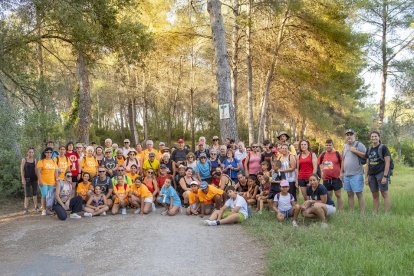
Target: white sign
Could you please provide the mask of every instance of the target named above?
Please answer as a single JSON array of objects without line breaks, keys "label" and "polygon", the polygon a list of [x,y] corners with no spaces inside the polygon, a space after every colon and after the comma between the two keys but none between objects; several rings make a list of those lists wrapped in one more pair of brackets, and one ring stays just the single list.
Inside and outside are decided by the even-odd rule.
[{"label": "white sign", "polygon": [[219,105],[220,120],[221,119],[229,119],[230,117],[230,112],[229,108],[230,108],[229,104],[221,104],[223,105]]}]

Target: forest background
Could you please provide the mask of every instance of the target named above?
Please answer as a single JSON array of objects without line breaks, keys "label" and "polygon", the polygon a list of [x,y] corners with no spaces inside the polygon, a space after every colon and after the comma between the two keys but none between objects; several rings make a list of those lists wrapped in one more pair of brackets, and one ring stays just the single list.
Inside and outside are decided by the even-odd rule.
[{"label": "forest background", "polygon": [[[230,67],[231,107],[235,112],[236,138],[249,144],[267,139],[274,141],[278,131],[288,131],[294,140],[305,138],[310,140],[315,151],[321,151],[325,138],[333,138],[338,149],[342,149],[344,128],[354,128],[366,145],[370,130],[381,130],[383,142],[390,146],[396,161],[414,167],[414,88],[414,66],[413,61],[414,39],[414,1],[386,0],[289,0],[222,0],[192,0],[5,0],[0,4],[0,195],[22,193],[18,165],[28,146],[33,146],[39,151],[49,139],[59,145],[71,141],[103,143],[104,139],[110,137],[117,143],[129,137],[134,145],[150,139],[172,145],[179,136],[188,140],[193,148],[198,136],[220,135],[215,49],[212,42],[213,35],[208,7],[215,6],[221,8],[226,38],[227,60]],[[377,76],[376,85],[372,86],[365,81],[367,75]]]}]

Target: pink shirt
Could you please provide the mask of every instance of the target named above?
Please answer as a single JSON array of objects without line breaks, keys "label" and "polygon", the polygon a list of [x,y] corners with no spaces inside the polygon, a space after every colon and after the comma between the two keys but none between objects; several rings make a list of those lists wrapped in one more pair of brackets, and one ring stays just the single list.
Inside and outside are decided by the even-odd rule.
[{"label": "pink shirt", "polygon": [[259,172],[261,171],[261,154],[256,155],[250,153],[249,155],[249,159],[248,166],[249,174],[253,174],[255,175]]}]

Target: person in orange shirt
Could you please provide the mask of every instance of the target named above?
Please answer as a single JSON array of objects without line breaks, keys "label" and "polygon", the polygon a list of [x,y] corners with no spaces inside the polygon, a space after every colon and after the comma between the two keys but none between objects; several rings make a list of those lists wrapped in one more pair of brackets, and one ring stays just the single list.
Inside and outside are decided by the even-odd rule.
[{"label": "person in orange shirt", "polygon": [[114,198],[114,203],[112,209],[112,214],[114,215],[118,214],[119,210],[120,209],[121,209],[121,213],[122,215],[126,215],[126,207],[128,204],[128,194],[130,191],[129,185],[124,181],[124,176],[120,175],[119,174],[116,178],[117,181],[113,188]]},{"label": "person in orange shirt", "polygon": [[200,205],[198,197],[198,185],[199,185],[197,181],[192,181],[190,184],[190,190],[188,194],[189,206],[186,210],[186,214],[189,215],[198,215],[200,211]]},{"label": "person in orange shirt", "polygon": [[41,192],[42,198],[41,196],[42,214],[44,216],[51,213],[51,209],[54,203],[55,195],[56,184],[58,179],[58,168],[56,164],[52,158],[53,148],[47,147],[44,151],[42,155],[42,159],[37,162],[36,169],[36,173],[38,178],[38,182]]},{"label": "person in orange shirt", "polygon": [[117,149],[116,152],[116,157],[115,157],[118,164],[118,166],[123,166],[125,162],[125,158],[123,154],[123,150],[121,149]]},{"label": "person in orange shirt", "polygon": [[132,183],[134,183],[136,179],[139,175],[138,173],[138,169],[137,165],[133,164],[135,165],[131,165],[130,170],[131,168],[130,172],[127,172],[126,175],[127,176],[131,179]]},{"label": "person in orange shirt", "polygon": [[65,176],[65,172],[68,170],[72,170],[70,168],[72,164],[72,163],[66,155],[66,147],[64,146],[60,146],[59,151],[59,155],[54,158],[54,162],[57,164],[58,168],[58,177],[60,180],[64,180]]},{"label": "person in orange shirt", "polygon": [[135,183],[132,187],[130,193],[130,197],[129,195],[131,205],[137,207],[137,210],[133,213],[143,215],[148,213],[155,209],[155,206],[153,202],[153,195],[148,189],[142,182],[142,178],[141,177],[137,177],[134,183]]},{"label": "person in orange shirt", "polygon": [[76,190],[76,193],[80,196],[82,197],[83,203],[85,203],[88,201],[89,195],[89,191],[91,188],[91,183],[90,181],[89,183],[90,175],[88,172],[84,172],[82,176],[82,180],[84,181],[78,183]]},{"label": "person in orange shirt", "polygon": [[198,195],[201,207],[201,213],[200,215],[202,218],[206,211],[206,207],[209,203],[210,200],[212,202],[209,204],[214,204],[215,209],[218,210],[220,209],[223,203],[223,197],[224,191],[215,187],[214,185],[208,185],[208,183],[204,181],[202,181],[200,187],[198,191]]},{"label": "person in orange shirt", "polygon": [[[94,149],[92,146],[88,146],[86,149],[86,154],[84,158],[83,157],[80,163],[80,173],[87,172],[90,174],[90,179],[93,179],[97,174],[97,170],[99,165],[96,159],[97,158],[93,156]],[[78,175],[79,181],[80,179],[80,175]]]},{"label": "person in orange shirt", "polygon": [[154,145],[152,140],[147,140],[146,143],[146,149],[143,151],[144,155],[144,162],[149,159],[149,155],[150,153],[154,153],[154,158],[158,153],[158,151],[152,147],[154,146]]}]

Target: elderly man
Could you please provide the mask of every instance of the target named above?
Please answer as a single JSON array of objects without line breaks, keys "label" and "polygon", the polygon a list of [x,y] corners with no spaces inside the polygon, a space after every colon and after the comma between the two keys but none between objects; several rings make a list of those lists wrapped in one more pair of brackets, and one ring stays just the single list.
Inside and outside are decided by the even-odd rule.
[{"label": "elderly man", "polygon": [[147,140],[146,143],[146,149],[143,151],[144,155],[144,162],[149,159],[149,154],[154,152],[155,156],[159,153],[158,152],[155,148],[154,150],[154,144],[152,140]]},{"label": "elderly man", "polygon": [[124,141],[123,154],[126,159],[128,156],[128,154],[131,149],[130,145],[130,141],[129,139],[125,139]]},{"label": "elderly man", "polygon": [[187,154],[189,153],[189,150],[184,148],[185,142],[184,144],[184,139],[181,138],[177,140],[178,144],[177,149],[172,152],[171,158],[173,162],[173,175],[174,177],[176,176],[178,167],[182,164],[185,164]]}]

